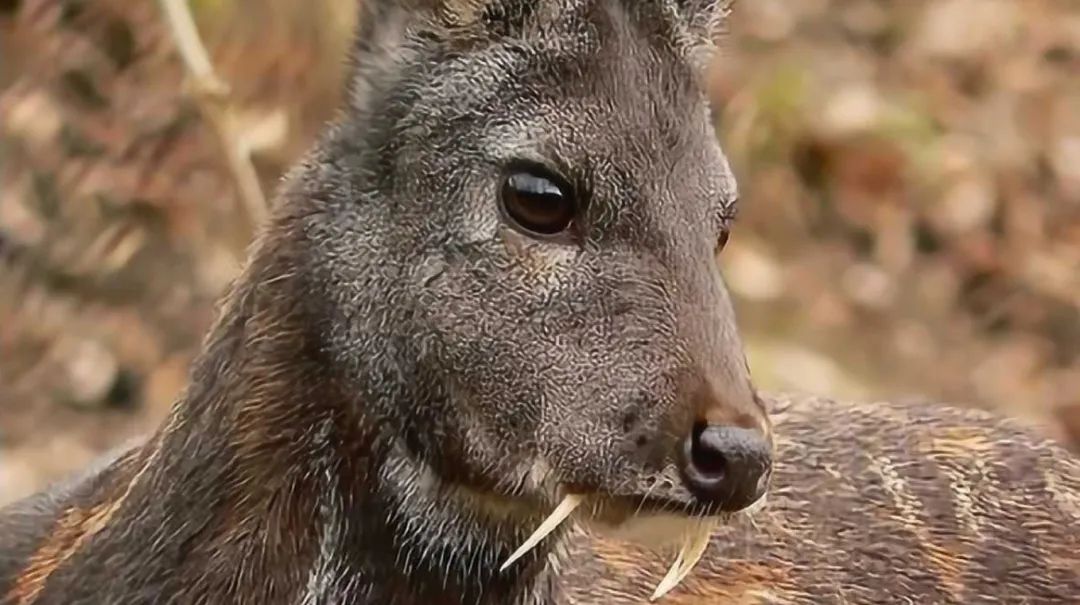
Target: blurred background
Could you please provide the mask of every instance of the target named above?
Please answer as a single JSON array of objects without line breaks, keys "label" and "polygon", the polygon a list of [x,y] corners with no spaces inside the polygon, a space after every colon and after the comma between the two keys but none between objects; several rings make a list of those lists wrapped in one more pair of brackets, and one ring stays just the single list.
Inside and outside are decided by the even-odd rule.
[{"label": "blurred background", "polygon": [[[721,107],[718,130],[742,183],[743,213],[722,263],[738,307],[755,378],[762,388],[806,391],[860,399],[920,397],[1004,411],[1075,447],[1080,446],[1080,4],[1073,0],[743,0],[735,6],[723,55],[711,78],[712,94]],[[356,0],[194,0],[189,6],[225,93],[190,78],[159,2],[120,0],[0,0],[0,504],[29,493],[159,422],[180,390],[220,294],[240,268],[258,216],[287,168],[335,111]]]}]

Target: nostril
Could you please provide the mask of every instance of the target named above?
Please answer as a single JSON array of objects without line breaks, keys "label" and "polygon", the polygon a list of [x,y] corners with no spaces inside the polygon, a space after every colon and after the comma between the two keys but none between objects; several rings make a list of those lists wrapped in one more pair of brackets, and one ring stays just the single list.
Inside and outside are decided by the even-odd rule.
[{"label": "nostril", "polygon": [[687,486],[698,498],[718,506],[724,511],[738,511],[752,504],[763,496],[768,487],[771,470],[771,448],[761,432],[737,427],[708,425],[703,423],[694,426],[692,432],[684,441],[683,460],[683,477]]},{"label": "nostril", "polygon": [[696,423],[693,429],[690,444],[690,463],[698,473],[709,479],[719,479],[725,474],[727,463],[723,450],[717,448],[715,440],[710,438],[711,434],[706,434],[707,425],[703,423]]}]

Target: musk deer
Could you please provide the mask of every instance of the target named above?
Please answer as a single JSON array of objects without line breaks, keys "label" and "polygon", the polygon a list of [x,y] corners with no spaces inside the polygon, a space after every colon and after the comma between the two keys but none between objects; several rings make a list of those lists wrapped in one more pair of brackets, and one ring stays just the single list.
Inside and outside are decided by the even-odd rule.
[{"label": "musk deer", "polygon": [[[653,596],[674,603],[1063,602],[1078,595],[1079,464],[1062,450],[992,416],[929,405],[857,405],[759,396],[753,388],[717,262],[738,204],[735,182],[714,134],[700,77],[726,10],[723,2],[699,0],[363,0],[344,109],[288,179],[192,370],[188,387],[158,432],[51,490],[10,506],[0,516],[0,602],[7,604],[250,603],[465,604],[640,603]],[[670,568],[638,544],[680,547]]]}]

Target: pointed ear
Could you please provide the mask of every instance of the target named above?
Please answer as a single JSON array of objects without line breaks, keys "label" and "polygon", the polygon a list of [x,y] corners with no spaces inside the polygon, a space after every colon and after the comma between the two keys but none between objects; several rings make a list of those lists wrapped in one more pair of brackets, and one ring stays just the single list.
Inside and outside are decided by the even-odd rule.
[{"label": "pointed ear", "polygon": [[348,87],[349,104],[355,109],[359,109],[381,89],[388,88],[400,74],[401,66],[406,65],[432,41],[452,39],[459,42],[481,39],[509,31],[524,21],[534,4],[549,0],[358,0],[359,17],[350,60],[350,73]]},{"label": "pointed ear", "polygon": [[710,59],[727,31],[727,22],[734,0],[663,0],[668,11],[674,14],[676,23],[680,25],[678,44],[690,59],[696,62]]},{"label": "pointed ear", "polygon": [[499,4],[501,0],[359,0],[361,21],[367,16],[377,21],[379,17],[401,11],[449,26],[470,24],[479,21],[485,12],[494,5]]},{"label": "pointed ear", "polygon": [[357,0],[359,7],[359,19],[357,35],[357,52],[362,53],[370,46],[372,51],[405,34],[405,29],[416,31],[425,30],[438,36],[450,36],[467,40],[471,36],[489,34],[488,29],[497,29],[500,21],[520,20],[531,11],[533,3],[542,0]]},{"label": "pointed ear", "polygon": [[350,65],[347,88],[348,103],[353,109],[360,110],[382,89],[392,86],[402,66],[417,52],[417,33],[431,28],[438,20],[438,14],[444,4],[452,0],[356,0],[359,12],[353,44],[349,59]]},{"label": "pointed ear", "polygon": [[689,33],[696,36],[702,40],[707,40],[715,43],[723,32],[728,17],[731,12],[734,0],[666,0],[672,10],[679,14]]}]

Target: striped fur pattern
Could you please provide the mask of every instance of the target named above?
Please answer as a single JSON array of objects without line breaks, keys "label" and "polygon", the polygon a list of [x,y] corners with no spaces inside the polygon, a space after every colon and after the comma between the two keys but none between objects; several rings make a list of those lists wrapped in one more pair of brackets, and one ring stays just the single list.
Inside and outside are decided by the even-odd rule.
[{"label": "striped fur pattern", "polygon": [[[701,565],[663,603],[689,605],[871,603],[1076,603],[1080,582],[1080,463],[1063,449],[1009,420],[978,411],[931,404],[857,404],[810,397],[778,396],[769,400],[778,434],[780,461],[767,508],[751,516],[739,516],[717,532]],[[7,575],[4,605],[76,602],[58,573],[100,553],[93,539],[110,523],[124,523],[124,513],[116,515],[142,467],[136,449],[119,456],[111,465],[6,511],[0,539],[6,545],[0,567]],[[567,538],[558,573],[548,570],[558,588],[550,600],[564,605],[641,603],[665,569],[666,559],[632,544],[576,531]],[[346,592],[348,563],[336,556],[348,522],[334,506],[335,493],[329,480],[321,493],[324,501],[293,538],[314,547],[279,570],[279,577],[296,579],[275,598],[264,593],[264,603],[366,602],[360,594]],[[102,586],[88,591],[83,602],[197,602],[194,598],[100,601]],[[145,561],[156,545],[139,541],[133,561]],[[101,570],[109,579],[124,572]],[[210,597],[209,603],[234,602]],[[86,497],[97,488],[103,496]]]},{"label": "striped fur pattern", "polygon": [[[703,562],[665,602],[674,605],[824,604],[830,603],[1071,604],[1080,599],[1080,462],[1057,444],[1037,436],[1012,421],[980,411],[929,404],[854,404],[818,398],[785,396],[772,401],[779,462],[767,509],[751,517],[740,518],[718,531]],[[566,592],[564,603],[638,603],[663,572],[664,562],[630,544],[582,540],[576,543],[574,561],[560,581]]]}]

